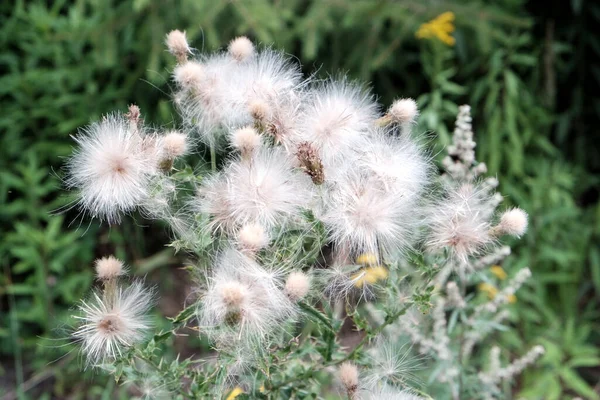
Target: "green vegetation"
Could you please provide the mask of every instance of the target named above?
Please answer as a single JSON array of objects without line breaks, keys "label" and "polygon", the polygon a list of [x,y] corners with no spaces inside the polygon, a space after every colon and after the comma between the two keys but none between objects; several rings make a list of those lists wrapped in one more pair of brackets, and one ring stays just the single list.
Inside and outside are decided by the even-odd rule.
[{"label": "green vegetation", "polygon": [[[561,399],[575,397],[600,399],[599,306],[600,292],[600,222],[598,136],[600,101],[591,94],[600,90],[600,37],[592,33],[600,20],[600,6],[591,1],[563,2],[551,10],[526,0],[478,1],[277,1],[260,0],[229,2],[182,0],[174,3],[145,0],[118,1],[60,0],[51,2],[19,0],[0,4],[0,256],[0,387],[9,388],[28,380],[23,398],[40,398],[42,390],[60,397],[89,386],[90,396],[109,396],[116,385],[102,377],[76,380],[78,365],[71,363],[47,376],[48,365],[66,352],[50,340],[67,337],[67,311],[92,285],[90,265],[95,256],[114,252],[136,267],[136,271],[162,281],[162,289],[177,286],[170,252],[160,247],[169,240],[164,230],[143,228],[143,220],[109,228],[79,217],[61,186],[61,166],[71,150],[70,133],[112,109],[125,110],[129,103],[138,104],[147,120],[163,126],[177,125],[169,98],[170,85],[167,67],[172,62],[161,45],[164,34],[175,28],[185,29],[196,48],[216,49],[237,35],[246,34],[258,42],[278,47],[298,56],[307,72],[343,70],[353,77],[373,82],[374,92],[388,105],[397,93],[416,98],[421,109],[420,128],[431,132],[434,155],[448,143],[458,106],[467,103],[472,105],[479,160],[485,160],[491,173],[502,177],[500,191],[531,214],[531,228],[504,266],[508,271],[529,265],[534,275],[512,308],[516,328],[497,337],[518,355],[534,344],[543,344],[548,351],[537,368],[526,374],[519,388],[526,398]],[[435,37],[417,39],[418,27],[445,12],[454,13],[454,46]]]}]

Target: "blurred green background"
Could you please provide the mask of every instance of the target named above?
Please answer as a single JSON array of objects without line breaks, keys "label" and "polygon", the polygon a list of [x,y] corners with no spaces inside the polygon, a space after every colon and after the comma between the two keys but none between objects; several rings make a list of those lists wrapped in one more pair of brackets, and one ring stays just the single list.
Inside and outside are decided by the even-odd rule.
[{"label": "blurred green background", "polygon": [[[416,97],[421,109],[420,132],[430,132],[435,154],[449,141],[458,104],[472,105],[479,159],[487,163],[491,174],[499,176],[506,205],[517,203],[531,215],[531,230],[515,247],[504,268],[511,270],[530,265],[534,275],[512,307],[514,330],[499,334],[497,340],[514,355],[523,354],[531,345],[541,343],[548,350],[541,362],[518,382],[514,390],[526,399],[600,398],[600,300],[600,156],[600,97],[600,38],[596,33],[600,18],[600,4],[587,0],[537,2],[524,0],[416,1],[285,0],[214,1],[86,0],[22,1],[2,1],[0,10],[0,397],[31,399],[68,398],[128,398],[130,393],[115,389],[115,381],[98,374],[80,372],[82,363],[67,344],[69,309],[91,289],[93,258],[113,252],[135,267],[136,272],[160,283],[163,297],[159,308],[163,314],[174,315],[185,299],[185,294],[172,295],[186,277],[168,247],[168,230],[137,218],[109,228],[79,217],[76,210],[56,213],[72,201],[61,187],[61,168],[73,145],[69,135],[109,110],[125,110],[129,103],[139,104],[147,121],[169,128],[179,123],[169,98],[172,61],[163,46],[164,35],[172,29],[184,29],[197,50],[222,49],[233,36],[244,34],[258,42],[283,49],[301,60],[304,70],[321,76],[338,71],[371,83],[384,106],[397,97]],[[415,36],[421,25],[448,11],[455,15],[453,41]]]}]

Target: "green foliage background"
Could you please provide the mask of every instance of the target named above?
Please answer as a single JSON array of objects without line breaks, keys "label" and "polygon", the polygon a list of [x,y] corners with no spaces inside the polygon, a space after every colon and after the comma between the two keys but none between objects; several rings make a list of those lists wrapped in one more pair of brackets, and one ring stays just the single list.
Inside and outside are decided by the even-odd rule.
[{"label": "green foliage background", "polygon": [[[176,285],[171,253],[160,248],[169,239],[163,228],[145,228],[139,220],[108,228],[80,218],[61,186],[61,166],[71,150],[70,134],[103,114],[136,102],[147,120],[161,126],[176,126],[177,119],[169,99],[169,70],[173,63],[163,47],[163,36],[173,28],[185,29],[195,48],[202,50],[220,49],[235,35],[245,34],[258,42],[281,48],[298,57],[306,72],[323,76],[340,70],[371,83],[384,105],[399,97],[416,97],[421,108],[420,131],[432,131],[434,152],[448,143],[458,105],[466,103],[472,105],[479,159],[487,163],[491,174],[497,174],[507,203],[517,203],[531,215],[531,230],[515,247],[507,269],[530,266],[534,275],[513,308],[514,329],[497,337],[502,344],[518,355],[534,344],[542,343],[548,351],[537,368],[527,373],[516,388],[525,398],[556,399],[575,397],[600,399],[599,311],[600,283],[599,121],[600,99],[592,94],[600,90],[600,39],[593,28],[600,22],[600,5],[588,0],[539,2],[522,0],[482,1],[372,1],[329,0],[243,1],[57,0],[52,2],[19,0],[0,4],[0,387],[22,398],[87,397],[112,397],[115,383],[98,375],[77,379],[79,363],[56,360],[65,350],[54,345],[52,338],[66,337],[68,308],[88,292],[92,282],[91,263],[96,256],[114,252],[135,266],[138,273],[160,278],[164,291]],[[421,24],[448,10],[456,14],[456,46],[450,47],[435,39],[418,41],[414,34]]]}]

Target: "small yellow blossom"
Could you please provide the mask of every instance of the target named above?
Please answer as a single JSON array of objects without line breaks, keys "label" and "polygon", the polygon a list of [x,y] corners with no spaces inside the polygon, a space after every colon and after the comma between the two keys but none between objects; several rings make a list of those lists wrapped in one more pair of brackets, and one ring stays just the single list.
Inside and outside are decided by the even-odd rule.
[{"label": "small yellow blossom", "polygon": [[372,253],[364,253],[357,257],[356,262],[357,264],[367,266],[377,265],[378,263],[378,259],[376,255]]},{"label": "small yellow blossom", "polygon": [[507,278],[507,274],[506,273],[501,266],[497,265],[495,265],[489,268],[493,275],[494,275],[499,279],[501,280],[505,280]]},{"label": "small yellow blossom", "polygon": [[450,35],[455,29],[454,23],[455,17],[454,13],[449,11],[441,14],[432,20],[421,25],[415,34],[418,39],[430,39],[435,37],[447,45],[452,46],[455,44],[455,39]]},{"label": "small yellow blossom", "polygon": [[388,276],[388,270],[384,266],[378,265],[377,266],[369,267],[362,269],[358,272],[352,275],[351,278],[354,283],[355,287],[362,288],[366,284],[373,284],[381,280],[385,280]]},{"label": "small yellow blossom", "polygon": [[[490,299],[494,299],[498,293],[498,289],[493,285],[488,283],[482,283],[478,285],[479,292],[480,291],[486,293]],[[512,294],[508,296],[508,302],[512,304],[516,302],[517,301],[517,297],[513,294]]]},{"label": "small yellow blossom", "polygon": [[235,387],[229,394],[226,399],[227,400],[232,400],[244,393],[243,389],[239,387]]}]

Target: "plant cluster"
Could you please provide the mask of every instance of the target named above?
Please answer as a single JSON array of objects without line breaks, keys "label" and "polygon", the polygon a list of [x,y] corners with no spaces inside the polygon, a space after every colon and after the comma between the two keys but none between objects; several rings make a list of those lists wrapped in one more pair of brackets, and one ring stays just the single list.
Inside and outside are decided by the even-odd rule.
[{"label": "plant cluster", "polygon": [[[226,51],[207,54],[193,52],[183,32],[173,31],[166,36],[167,50],[176,57],[174,103],[182,115],[183,130],[162,132],[145,125],[140,109],[132,104],[126,114],[114,113],[86,127],[75,138],[77,149],[68,161],[66,185],[77,191],[77,206],[84,214],[115,224],[136,209],[150,218],[166,221],[177,238],[171,245],[194,260],[189,272],[196,278],[197,296],[173,321],[171,329],[153,334],[146,317],[154,296],[139,280],[126,281],[122,262],[110,256],[96,261],[96,276],[102,287],[80,305],[74,333],[88,366],[99,367],[137,387],[141,395],[152,397],[248,396],[270,398],[315,398],[336,390],[352,399],[477,398],[502,398],[510,388],[510,382],[545,352],[537,345],[521,357],[502,363],[500,347],[493,347],[489,355],[473,357],[491,331],[502,328],[506,313],[503,309],[531,274],[525,267],[498,289],[491,285],[489,267],[500,263],[511,251],[500,243],[504,236],[520,237],[527,230],[528,215],[518,207],[496,211],[502,201],[495,178],[485,178],[486,165],[476,161],[469,106],[461,107],[447,157],[442,162],[444,173],[439,177],[420,137],[412,132],[419,108],[413,99],[397,99],[384,113],[367,89],[343,76],[321,80],[303,77],[299,65],[283,53],[269,48],[258,49],[244,36],[231,41]],[[187,325],[209,339],[215,354],[167,362],[158,345]],[[194,170],[185,164],[182,157],[196,148],[199,141],[210,149],[210,165]],[[472,288],[481,283],[490,285],[489,298],[474,297]],[[359,338],[356,345],[343,345],[348,338]],[[496,265],[495,274],[505,273]]]}]

